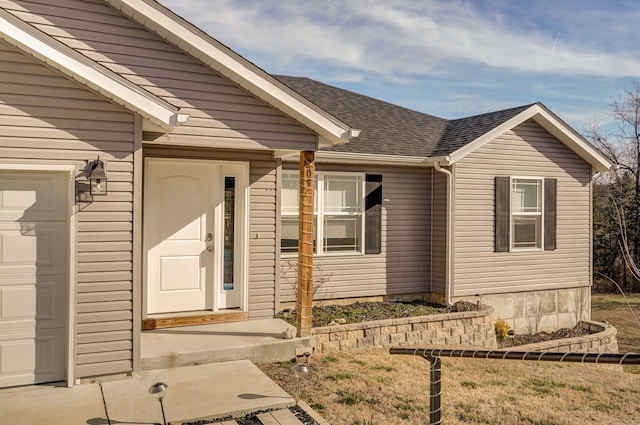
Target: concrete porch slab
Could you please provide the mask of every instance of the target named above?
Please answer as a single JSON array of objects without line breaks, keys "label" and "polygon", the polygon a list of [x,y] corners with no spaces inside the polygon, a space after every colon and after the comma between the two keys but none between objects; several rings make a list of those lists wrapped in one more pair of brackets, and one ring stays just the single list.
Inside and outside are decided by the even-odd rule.
[{"label": "concrete porch slab", "polygon": [[180,327],[143,331],[141,337],[141,370],[152,370],[247,359],[257,363],[284,361],[296,356],[297,352],[312,351],[314,339],[310,337],[284,339],[282,335],[285,330],[296,328],[279,319],[265,319],[239,322]]}]

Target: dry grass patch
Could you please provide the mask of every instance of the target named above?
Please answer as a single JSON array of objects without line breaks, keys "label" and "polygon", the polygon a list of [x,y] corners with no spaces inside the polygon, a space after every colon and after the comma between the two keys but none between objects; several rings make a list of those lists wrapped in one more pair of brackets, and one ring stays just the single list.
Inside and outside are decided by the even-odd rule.
[{"label": "dry grass patch", "polygon": [[[601,294],[592,296],[592,320],[601,321],[606,321],[613,325],[617,330],[617,339],[620,354],[629,352],[640,353],[640,328],[629,308],[633,309],[636,317],[640,318],[640,295],[627,295],[625,300],[621,295],[611,294]],[[640,374],[640,366],[625,366],[625,370],[632,373]]]},{"label": "dry grass patch", "polygon": [[[640,424],[640,407],[638,403],[640,376],[594,365],[445,358],[443,362],[443,422],[449,424],[517,424],[538,425],[600,423]],[[428,424],[429,414],[429,362],[419,357],[391,355],[385,349],[371,349],[366,351],[337,353],[329,356],[316,355],[310,358],[311,371],[302,384],[302,398],[334,425]],[[295,379],[290,363],[259,365],[263,370],[291,394],[295,396]]]}]

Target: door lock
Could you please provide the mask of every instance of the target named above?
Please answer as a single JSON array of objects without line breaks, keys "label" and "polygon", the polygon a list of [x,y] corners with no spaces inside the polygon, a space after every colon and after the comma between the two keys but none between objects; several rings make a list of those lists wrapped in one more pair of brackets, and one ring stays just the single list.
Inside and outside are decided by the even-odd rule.
[{"label": "door lock", "polygon": [[212,233],[207,233],[206,237],[206,241],[212,241],[213,237]]}]

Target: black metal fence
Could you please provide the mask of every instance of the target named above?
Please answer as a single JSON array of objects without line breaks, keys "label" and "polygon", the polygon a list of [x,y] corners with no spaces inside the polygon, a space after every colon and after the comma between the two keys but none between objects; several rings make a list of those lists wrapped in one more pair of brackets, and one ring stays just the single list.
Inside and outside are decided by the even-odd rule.
[{"label": "black metal fence", "polygon": [[441,397],[442,393],[441,376],[441,357],[473,358],[486,359],[539,361],[568,362],[598,364],[627,365],[640,365],[640,354],[632,353],[623,354],[601,353],[555,352],[530,352],[514,351],[480,350],[435,349],[421,348],[390,348],[390,354],[421,356],[430,362],[430,425],[441,424]]}]

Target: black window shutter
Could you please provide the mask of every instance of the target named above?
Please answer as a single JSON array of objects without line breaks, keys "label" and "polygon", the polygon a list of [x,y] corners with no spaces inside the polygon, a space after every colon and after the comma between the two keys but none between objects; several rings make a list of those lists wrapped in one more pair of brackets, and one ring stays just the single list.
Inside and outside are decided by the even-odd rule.
[{"label": "black window shutter", "polygon": [[495,252],[509,252],[510,213],[510,177],[495,177]]},{"label": "black window shutter", "polygon": [[544,250],[556,250],[556,219],[557,197],[557,179],[545,179],[544,196],[545,196],[544,207]]},{"label": "black window shutter", "polygon": [[382,175],[374,175],[366,174],[365,195],[365,254],[381,254],[382,227]]}]

